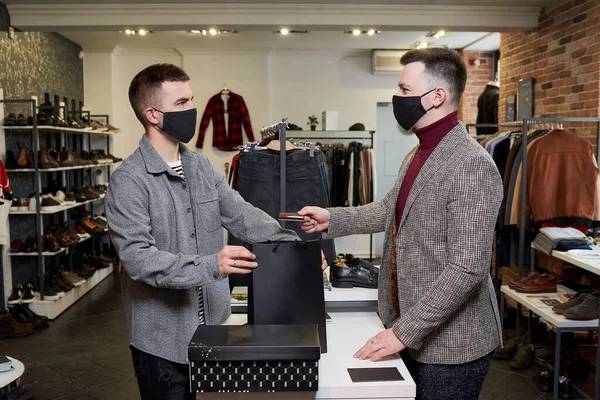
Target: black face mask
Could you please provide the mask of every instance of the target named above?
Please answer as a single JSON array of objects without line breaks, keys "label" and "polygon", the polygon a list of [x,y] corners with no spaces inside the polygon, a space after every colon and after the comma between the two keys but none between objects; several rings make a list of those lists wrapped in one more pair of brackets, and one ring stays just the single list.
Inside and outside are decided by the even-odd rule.
[{"label": "black face mask", "polygon": [[153,109],[163,114],[163,127],[157,127],[177,140],[184,143],[188,143],[195,135],[195,131],[197,115],[197,109],[193,108],[189,110],[174,112],[164,112],[155,108]]},{"label": "black face mask", "polygon": [[392,99],[394,116],[399,124],[407,131],[411,129],[417,121],[423,117],[427,112],[434,108],[434,105],[426,111],[421,102],[421,98],[435,90],[435,88],[420,96],[406,96],[408,97],[394,95]]}]

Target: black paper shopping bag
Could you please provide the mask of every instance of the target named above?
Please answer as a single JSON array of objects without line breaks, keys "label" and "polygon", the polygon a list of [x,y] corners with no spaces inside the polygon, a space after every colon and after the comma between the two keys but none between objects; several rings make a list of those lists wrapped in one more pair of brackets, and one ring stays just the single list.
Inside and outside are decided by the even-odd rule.
[{"label": "black paper shopping bag", "polygon": [[320,345],[323,353],[327,350],[323,280],[321,265],[321,245],[317,240],[309,242],[277,242],[257,244],[252,246],[252,251],[257,257],[258,268],[253,271],[248,294],[248,324],[264,325],[318,324]]}]

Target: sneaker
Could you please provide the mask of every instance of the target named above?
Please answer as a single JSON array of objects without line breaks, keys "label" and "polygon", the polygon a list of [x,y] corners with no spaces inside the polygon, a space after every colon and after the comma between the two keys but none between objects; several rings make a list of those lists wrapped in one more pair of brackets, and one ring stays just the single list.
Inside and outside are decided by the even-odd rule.
[{"label": "sneaker", "polygon": [[518,341],[515,337],[505,342],[503,347],[497,350],[494,354],[494,359],[503,360],[511,360],[515,355],[518,349]]},{"label": "sneaker", "polygon": [[11,295],[8,299],[8,304],[17,304],[21,303],[21,299],[23,292],[23,286],[20,284],[13,288],[13,291]]},{"label": "sneaker", "polygon": [[31,283],[27,283],[24,290],[23,295],[21,298],[21,303],[31,303],[33,302],[35,298],[34,293],[33,286]]},{"label": "sneaker", "polygon": [[29,211],[30,198],[26,197],[19,199],[18,207],[18,211]]},{"label": "sneaker", "polygon": [[44,285],[45,289],[47,287],[51,288],[53,292],[55,292],[59,299],[65,296],[66,294],[54,281],[53,279],[46,279]]},{"label": "sneaker", "polygon": [[56,199],[53,196],[47,195],[42,198],[41,207],[42,211],[60,211],[61,207],[61,203]]},{"label": "sneaker", "polygon": [[11,246],[9,250],[9,253],[20,253],[24,251],[24,245],[22,241],[20,240],[14,240],[11,242]]},{"label": "sneaker", "polygon": [[92,120],[90,124],[90,125],[94,131],[99,132],[106,132],[110,129],[96,121]]},{"label": "sneaker", "polygon": [[19,198],[15,197],[14,196],[9,211],[18,211],[19,209]]},{"label": "sneaker", "polygon": [[78,287],[82,285],[87,281],[76,274],[72,272],[67,271],[63,271],[62,274],[65,279],[71,283],[76,287]]},{"label": "sneaker", "polygon": [[120,129],[118,128],[116,128],[111,125],[107,123],[105,126],[108,130],[109,133],[120,133]]},{"label": "sneaker", "polygon": [[11,313],[8,313],[0,315],[0,337],[11,338],[22,337],[27,336],[35,332],[31,324],[21,323],[18,322]]},{"label": "sneaker", "polygon": [[15,114],[13,113],[11,113],[5,118],[3,126],[13,126],[17,125],[17,119]]},{"label": "sneaker", "polygon": [[526,343],[518,343],[518,349],[516,354],[510,362],[509,365],[512,369],[519,369],[517,370],[527,369],[533,362],[535,358],[535,352],[532,346]]},{"label": "sneaker", "polygon": [[65,203],[69,204],[73,204],[76,203],[76,198],[74,193],[72,192],[70,192],[65,195]]}]

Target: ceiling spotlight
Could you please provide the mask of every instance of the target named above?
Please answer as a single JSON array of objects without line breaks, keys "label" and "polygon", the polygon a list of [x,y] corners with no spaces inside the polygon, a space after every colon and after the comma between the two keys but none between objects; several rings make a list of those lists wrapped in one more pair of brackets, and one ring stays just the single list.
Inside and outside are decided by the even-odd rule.
[{"label": "ceiling spotlight", "polygon": [[372,36],[376,33],[376,31],[372,29],[367,31],[367,35]]},{"label": "ceiling spotlight", "polygon": [[361,31],[357,29],[354,29],[352,32],[353,35],[355,36],[359,36],[361,33]]},{"label": "ceiling spotlight", "polygon": [[428,43],[426,42],[422,42],[418,44],[417,49],[423,49],[428,47]]},{"label": "ceiling spotlight", "polygon": [[284,35],[288,35],[289,33],[289,29],[285,28],[282,28],[280,31],[281,34]]},{"label": "ceiling spotlight", "polygon": [[203,32],[199,30],[190,30],[190,33],[195,34],[200,34]]},{"label": "ceiling spotlight", "polygon": [[443,30],[439,30],[441,31],[433,31],[428,34],[427,33],[427,37],[432,37],[436,39],[442,38],[442,37],[446,36],[447,32]]},{"label": "ceiling spotlight", "polygon": [[148,32],[144,29],[140,29],[138,32],[139,34],[143,36],[147,34]]},{"label": "ceiling spotlight", "polygon": [[218,33],[216,29],[212,28],[209,31],[210,34],[214,36],[218,34],[216,33]]},{"label": "ceiling spotlight", "polygon": [[126,29],[125,32],[126,35],[131,35],[136,32],[129,29]]},{"label": "ceiling spotlight", "polygon": [[206,31],[205,29],[201,31],[202,35],[206,36],[208,32],[207,33],[207,29]]}]

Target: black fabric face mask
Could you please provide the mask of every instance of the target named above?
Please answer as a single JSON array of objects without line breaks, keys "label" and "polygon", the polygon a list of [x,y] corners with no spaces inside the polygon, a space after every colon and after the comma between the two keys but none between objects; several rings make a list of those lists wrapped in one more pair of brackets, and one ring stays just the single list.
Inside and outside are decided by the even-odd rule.
[{"label": "black fabric face mask", "polygon": [[165,132],[180,142],[187,143],[194,137],[197,117],[197,109],[193,108],[189,110],[174,112],[164,112],[155,108],[153,109],[163,114],[163,126],[158,128]]},{"label": "black fabric face mask", "polygon": [[421,98],[437,89],[435,88],[420,96],[398,96],[394,95],[392,99],[394,116],[398,123],[407,131],[411,129],[417,121],[423,117],[427,112],[434,108],[434,105],[426,111],[421,102]]}]

